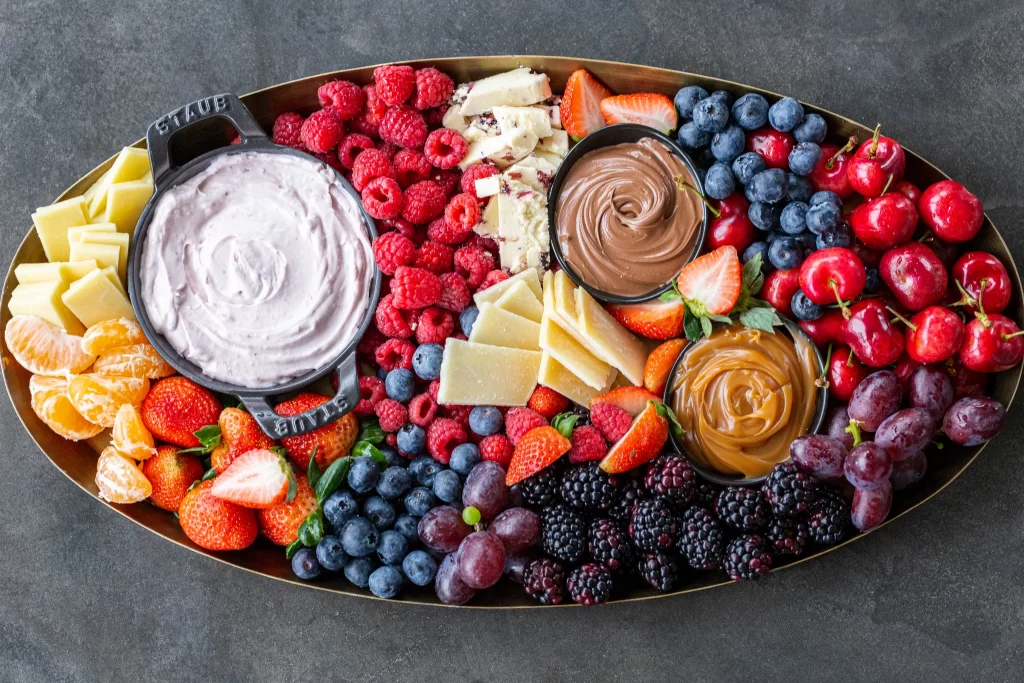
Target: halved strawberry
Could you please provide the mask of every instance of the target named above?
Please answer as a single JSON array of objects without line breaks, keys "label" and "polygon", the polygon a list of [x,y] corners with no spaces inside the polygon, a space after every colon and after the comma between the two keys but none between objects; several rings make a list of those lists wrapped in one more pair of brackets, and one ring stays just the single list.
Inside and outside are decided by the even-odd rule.
[{"label": "halved strawberry", "polygon": [[667,339],[681,336],[684,328],[685,306],[678,296],[671,292],[661,298],[637,304],[610,304],[605,307],[619,323],[635,333],[654,339]]},{"label": "halved strawberry", "polygon": [[686,339],[671,339],[661,344],[649,354],[644,371],[644,386],[658,396],[662,396],[669,378],[669,374],[673,365],[686,345]]},{"label": "halved strawberry", "polygon": [[600,101],[600,110],[607,124],[632,123],[645,125],[667,135],[677,127],[677,112],[671,99],[660,93],[635,93],[608,97]]},{"label": "halved strawberry", "polygon": [[267,509],[291,500],[295,497],[297,484],[293,470],[286,460],[276,452],[266,449],[253,449],[235,458],[227,468],[215,478],[209,492],[216,497],[249,508]]},{"label": "halved strawberry", "polygon": [[555,462],[571,448],[571,442],[556,429],[550,426],[535,427],[522,437],[516,446],[506,476],[506,485],[511,486],[544,469]]},{"label": "halved strawberry", "polygon": [[590,402],[591,411],[597,405],[603,403],[609,403],[623,409],[633,417],[642,413],[647,407],[650,401],[661,403],[661,398],[644,387],[624,386],[609,391],[603,394],[594,397]]},{"label": "halved strawberry", "polygon": [[611,447],[605,457],[600,463],[600,469],[610,474],[615,474],[629,471],[656,458],[667,441],[669,434],[669,421],[667,415],[667,409],[664,404],[651,401],[635,420],[626,435]]},{"label": "halved strawberry", "polygon": [[684,267],[677,278],[678,291],[693,314],[697,316],[716,315],[727,315],[737,303],[741,293],[743,272],[736,248],[730,245],[725,245],[707,254],[702,255]]},{"label": "halved strawberry", "polygon": [[560,117],[562,125],[568,134],[578,141],[587,135],[607,125],[600,106],[602,100],[614,94],[585,69],[579,69],[571,74],[567,82],[560,107]]}]

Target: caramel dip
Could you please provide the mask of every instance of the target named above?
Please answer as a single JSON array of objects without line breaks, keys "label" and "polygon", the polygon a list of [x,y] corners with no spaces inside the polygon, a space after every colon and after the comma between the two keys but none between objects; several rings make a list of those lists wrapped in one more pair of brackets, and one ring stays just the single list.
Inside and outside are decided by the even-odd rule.
[{"label": "caramel dip", "polygon": [[682,427],[682,441],[690,455],[698,462],[723,474],[759,477],[769,474],[775,464],[788,460],[791,440],[808,432],[816,410],[818,361],[811,343],[802,335],[790,336],[782,332],[771,334],[737,325],[719,328],[709,337],[697,342],[686,350],[672,378],[670,402]]},{"label": "caramel dip", "polygon": [[605,293],[622,296],[636,296],[649,293],[673,279],[689,259],[695,249],[705,209],[694,191],[681,191],[674,180],[678,176],[695,188],[696,183],[683,162],[662,143],[652,138],[644,138],[635,143],[623,143],[594,150],[581,157],[568,172],[556,202],[556,227],[560,249],[567,264],[585,283]]}]

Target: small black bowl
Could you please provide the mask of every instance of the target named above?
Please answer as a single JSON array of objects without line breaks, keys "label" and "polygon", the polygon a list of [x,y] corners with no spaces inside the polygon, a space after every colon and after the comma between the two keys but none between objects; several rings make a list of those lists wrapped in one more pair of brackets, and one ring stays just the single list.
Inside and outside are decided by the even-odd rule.
[{"label": "small black bowl", "polygon": [[[724,474],[702,464],[687,450],[682,440],[670,431],[670,439],[675,450],[686,457],[692,467],[699,475],[713,483],[725,486],[751,486],[763,482],[768,476],[750,477]],[[823,426],[828,406],[828,391],[826,386],[819,386],[817,390],[816,409],[808,430],[809,435],[819,433]],[[805,338],[813,350],[820,373],[825,361],[815,343],[791,320],[783,318],[786,331],[791,339],[798,335]],[[672,387],[680,363],[695,343],[690,341],[684,348],[671,368],[663,397],[664,405],[671,406]]]},{"label": "small black bowl", "polygon": [[[627,123],[608,126],[587,135],[569,151],[559,166],[548,192],[548,214],[550,247],[558,263],[572,281],[600,301],[615,304],[633,304],[655,299],[672,287],[671,280],[643,295],[625,296],[605,292],[592,286],[583,280],[569,265],[562,254],[558,237],[556,214],[557,200],[563,183],[571,167],[588,152],[604,147],[624,143],[634,143],[644,138],[652,138],[664,144],[674,156],[680,159],[688,170],[700,195],[704,194],[703,185],[697,167],[691,158],[673,139],[650,127],[638,124]],[[692,261],[701,251],[704,245],[709,221],[709,211],[703,203],[703,217],[694,247],[686,262]]]}]

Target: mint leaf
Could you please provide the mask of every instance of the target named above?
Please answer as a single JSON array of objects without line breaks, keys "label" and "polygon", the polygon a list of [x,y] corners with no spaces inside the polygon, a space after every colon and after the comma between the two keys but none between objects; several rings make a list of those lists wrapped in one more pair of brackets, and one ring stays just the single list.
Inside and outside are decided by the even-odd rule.
[{"label": "mint leaf", "polygon": [[353,447],[351,454],[356,457],[366,456],[371,457],[380,465],[387,465],[387,456],[371,443],[367,441],[358,441]]},{"label": "mint leaf", "polygon": [[730,324],[733,322],[732,319],[727,316],[714,314],[708,314],[706,317],[712,321],[721,323]]},{"label": "mint leaf", "polygon": [[[190,491],[203,482],[210,480],[216,477],[218,473],[216,469],[212,467],[206,471],[201,478],[195,481],[188,487],[187,491]],[[186,452],[184,451],[178,451],[181,452]]]},{"label": "mint leaf", "polygon": [[677,417],[670,406],[663,404],[665,409],[666,416],[670,424],[670,428],[675,436],[681,437],[683,432],[682,426],[679,422]]},{"label": "mint leaf", "polygon": [[579,414],[567,413],[559,413],[552,421],[551,425],[561,434],[566,438],[570,439],[574,427],[580,416]]},{"label": "mint leaf", "polygon": [[285,552],[286,559],[291,560],[300,548],[304,547],[300,540],[296,539],[296,540],[287,546]]},{"label": "mint leaf", "polygon": [[204,426],[193,433],[200,442],[200,446],[180,450],[181,453],[196,453],[205,455],[209,453],[221,444],[222,437],[219,425],[215,424]]},{"label": "mint leaf", "polygon": [[316,486],[322,475],[322,473],[316,461],[316,453],[318,447],[314,447],[312,454],[311,452],[309,463],[307,469],[307,478],[309,485],[315,489]]},{"label": "mint leaf", "polygon": [[710,337],[713,331],[712,326],[711,320],[706,316],[700,316],[698,319],[700,323],[701,329],[705,337]]},{"label": "mint leaf", "polygon": [[357,441],[366,441],[376,445],[384,441],[385,437],[384,431],[380,428],[379,421],[374,418],[364,418],[360,423],[360,429],[357,437]]},{"label": "mint leaf", "polygon": [[746,327],[760,330],[769,333],[774,334],[773,326],[778,326],[784,323],[773,308],[752,308],[740,313],[739,320]]},{"label": "mint leaf", "polygon": [[315,547],[322,538],[324,529],[323,524],[322,512],[318,508],[308,516],[300,525],[298,532],[298,539],[305,547]]},{"label": "mint leaf", "polygon": [[764,278],[761,271],[762,263],[762,255],[758,253],[744,265],[742,279],[744,288],[752,295],[758,294],[762,288]]},{"label": "mint leaf", "polygon": [[333,462],[324,472],[320,479],[314,487],[314,491],[318,501],[322,505],[324,501],[328,497],[341,486],[346,476],[352,460],[351,456],[345,456]]},{"label": "mint leaf", "polygon": [[687,339],[692,342],[695,342],[699,340],[701,336],[701,326],[699,321],[687,307],[684,314],[684,333]]}]

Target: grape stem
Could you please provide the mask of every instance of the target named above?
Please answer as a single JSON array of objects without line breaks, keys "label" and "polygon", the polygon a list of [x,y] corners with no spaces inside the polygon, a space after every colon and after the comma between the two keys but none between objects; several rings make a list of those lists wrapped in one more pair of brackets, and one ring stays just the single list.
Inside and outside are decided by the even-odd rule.
[{"label": "grape stem", "polygon": [[862,442],[862,435],[860,427],[860,423],[856,420],[851,418],[849,424],[844,431],[852,435],[854,439],[854,446],[860,445]]}]

